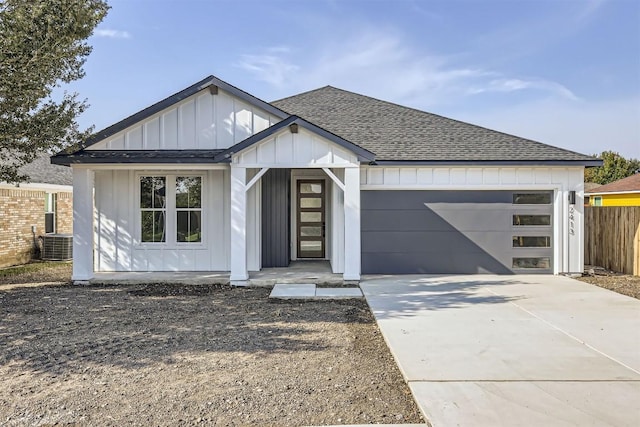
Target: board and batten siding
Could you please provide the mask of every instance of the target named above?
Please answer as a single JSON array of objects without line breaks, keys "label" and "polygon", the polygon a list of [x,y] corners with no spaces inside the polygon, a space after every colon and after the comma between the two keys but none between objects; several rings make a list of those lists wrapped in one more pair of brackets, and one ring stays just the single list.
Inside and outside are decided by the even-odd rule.
[{"label": "board and batten siding", "polygon": [[[229,202],[229,170],[219,170],[200,171],[203,177],[203,208],[202,212],[203,242],[192,247],[187,245],[143,244],[139,243],[139,225],[140,215],[136,199],[138,178],[145,171],[99,170],[95,171],[94,248],[94,271],[227,271],[229,267],[229,257],[228,250],[230,237]],[[180,171],[155,171],[147,172],[156,176],[165,173],[180,174]]]},{"label": "board and batten siding", "polygon": [[112,150],[203,149],[225,149],[280,121],[280,119],[257,107],[251,105],[221,90],[213,96],[207,89],[197,93],[135,125],[123,130],[103,141],[88,147],[87,150]]},{"label": "board and batten siding", "polygon": [[[405,167],[362,166],[360,174],[362,191],[377,190],[530,190],[554,190],[554,209],[553,213],[554,229],[554,274],[583,272],[584,249],[583,232],[584,226],[583,185],[584,167]],[[569,191],[576,191],[576,205],[569,205]]]},{"label": "board and batten siding", "polygon": [[316,135],[304,129],[300,129],[298,133],[291,133],[287,128],[270,137],[252,146],[233,156],[233,164],[242,167],[252,168],[273,167],[302,168],[311,167],[356,167],[360,164],[355,154],[324,138]]}]

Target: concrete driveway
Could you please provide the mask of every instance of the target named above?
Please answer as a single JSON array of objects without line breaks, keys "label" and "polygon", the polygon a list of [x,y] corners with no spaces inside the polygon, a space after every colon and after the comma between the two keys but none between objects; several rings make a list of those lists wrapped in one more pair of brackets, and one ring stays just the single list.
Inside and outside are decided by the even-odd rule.
[{"label": "concrete driveway", "polygon": [[551,276],[481,276],[406,276],[364,277],[361,287],[384,336],[420,407],[433,426],[640,426],[640,301],[565,277]]}]

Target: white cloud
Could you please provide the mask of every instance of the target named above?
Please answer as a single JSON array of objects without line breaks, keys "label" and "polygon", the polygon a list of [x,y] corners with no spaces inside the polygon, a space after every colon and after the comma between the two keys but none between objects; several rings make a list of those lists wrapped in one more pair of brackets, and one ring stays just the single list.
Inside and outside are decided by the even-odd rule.
[{"label": "white cloud", "polygon": [[[390,32],[370,31],[359,31],[358,36],[332,41],[323,41],[322,45],[299,49],[280,46],[263,49],[262,53],[242,55],[239,66],[260,80],[269,83],[273,90],[267,99],[273,99],[320,87],[328,84],[352,91],[434,112],[440,112],[448,116],[575,151],[590,154],[609,149],[618,151],[627,156],[640,158],[640,98],[595,102],[580,97],[563,84],[533,76],[517,76],[468,64],[461,64],[460,57],[424,53],[406,43],[402,38]],[[493,102],[496,94],[501,94],[499,106]]]},{"label": "white cloud", "polygon": [[93,34],[98,37],[114,38],[119,39],[127,39],[131,38],[130,33],[126,31],[110,29],[96,29]]},{"label": "white cloud", "polygon": [[585,5],[583,9],[575,16],[575,21],[579,23],[586,23],[595,17],[597,11],[609,0],[588,0]]},{"label": "white cloud", "polygon": [[469,93],[472,94],[478,94],[486,92],[510,92],[526,90],[537,90],[554,94],[560,97],[572,100],[578,100],[577,96],[565,86],[558,83],[540,79],[526,80],[515,78],[502,78],[489,81],[484,86],[472,88]]},{"label": "white cloud", "polygon": [[288,48],[282,47],[266,48],[267,53],[261,54],[247,54],[241,55],[241,60],[237,65],[241,68],[255,75],[258,80],[264,81],[276,87],[283,87],[284,83],[290,79],[291,75],[297,71],[299,67],[291,63],[280,55],[288,53]]},{"label": "white cloud", "polygon": [[441,104],[450,104],[474,95],[492,92],[525,92],[533,96],[554,96],[574,100],[578,99],[570,89],[556,82],[535,78],[521,78],[517,76],[507,76],[495,70],[489,70],[478,66],[458,64],[459,58],[422,52],[408,44],[403,38],[391,31],[365,29],[355,32],[356,36],[346,37],[335,36],[335,40],[323,39],[321,45],[296,49],[284,46],[265,48],[260,52],[241,55],[237,66],[253,74],[256,79],[267,82],[278,90],[278,95],[289,95],[297,91],[310,90],[327,84],[392,101],[424,108]]}]

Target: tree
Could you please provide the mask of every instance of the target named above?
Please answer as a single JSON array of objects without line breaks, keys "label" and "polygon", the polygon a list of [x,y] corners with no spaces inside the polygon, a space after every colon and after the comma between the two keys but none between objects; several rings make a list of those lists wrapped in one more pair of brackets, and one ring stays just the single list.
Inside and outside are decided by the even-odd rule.
[{"label": "tree", "polygon": [[81,130],[76,119],[88,106],[85,100],[79,100],[76,93],[67,93],[57,96],[53,93],[55,89],[85,76],[83,66],[92,49],[85,41],[106,15],[109,7],[103,0],[0,0],[0,181],[17,183],[28,178],[19,173],[20,167],[33,161],[38,154],[58,150],[67,146],[79,143],[89,136],[91,129]]},{"label": "tree", "polygon": [[603,166],[585,169],[585,182],[593,182],[603,185],[632,175],[640,172],[640,160],[636,159],[626,159],[617,152],[609,151],[604,151],[596,157],[603,160]]}]

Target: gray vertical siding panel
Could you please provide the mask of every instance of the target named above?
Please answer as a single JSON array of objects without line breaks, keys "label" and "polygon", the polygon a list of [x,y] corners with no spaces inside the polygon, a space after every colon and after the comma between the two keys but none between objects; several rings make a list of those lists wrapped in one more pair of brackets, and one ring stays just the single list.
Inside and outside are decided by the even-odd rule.
[{"label": "gray vertical siding panel", "polygon": [[262,182],[262,268],[289,266],[290,256],[290,208],[290,169],[271,169],[261,178]]}]

